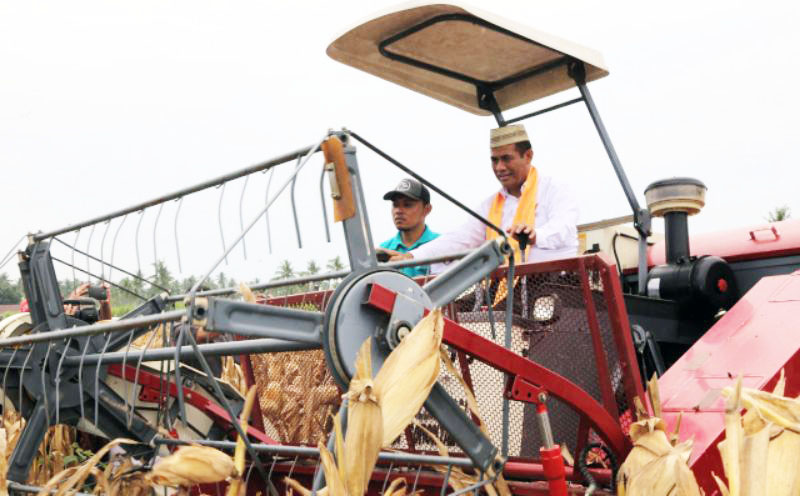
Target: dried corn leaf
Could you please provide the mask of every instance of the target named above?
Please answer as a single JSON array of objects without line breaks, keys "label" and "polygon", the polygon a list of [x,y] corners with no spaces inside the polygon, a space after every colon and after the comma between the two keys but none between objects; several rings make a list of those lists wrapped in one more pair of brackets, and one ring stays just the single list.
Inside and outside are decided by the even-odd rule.
[{"label": "dried corn leaf", "polygon": [[766,489],[764,493],[773,496],[795,496],[800,494],[800,473],[797,469],[800,465],[800,434],[790,430],[786,429],[777,436],[771,439],[769,443],[768,458],[766,465]]},{"label": "dried corn leaf", "polygon": [[383,442],[383,424],[382,409],[378,402],[372,378],[371,340],[369,337],[361,346],[356,359],[356,374],[350,381],[348,393],[348,417],[347,430],[344,441],[344,454],[339,459],[339,463],[344,465],[345,481],[350,495],[361,495],[365,492]]},{"label": "dried corn leaf", "polygon": [[174,453],[158,461],[150,474],[150,479],[154,484],[168,486],[190,486],[199,484],[220,482],[236,474],[234,460],[226,454],[214,448],[203,446],[183,446]]},{"label": "dried corn leaf", "polygon": [[653,416],[660,418],[662,417],[662,407],[660,399],[660,391],[658,387],[658,376],[654,373],[651,378],[647,383],[647,394],[649,398],[651,406],[653,410]]},{"label": "dried corn leaf", "polygon": [[[237,437],[237,442],[234,453],[234,459],[235,477],[229,484],[226,494],[228,496],[238,496],[245,493],[246,488],[242,478],[244,472],[245,464],[246,446],[244,438],[241,435]],[[253,385],[247,393],[244,406],[240,418],[240,427],[245,434],[249,426],[249,420],[255,400],[257,388]]]},{"label": "dried corn leaf", "polygon": [[57,494],[63,494],[70,491],[79,490],[89,476],[97,472],[95,466],[105,455],[111,448],[123,444],[136,444],[135,441],[127,439],[115,439],[104,446],[91,457],[78,467],[73,467],[56,474],[44,485],[39,493],[39,496],[47,495],[56,490]]},{"label": "dried corn leaf", "polygon": [[741,474],[740,483],[741,494],[753,496],[766,494],[766,487],[767,483],[766,479],[770,436],[769,435],[769,426],[764,426],[760,431],[747,435],[743,436],[743,442],[739,460]]},{"label": "dried corn leaf", "polygon": [[725,432],[726,436],[724,441],[718,444],[718,448],[720,452],[723,464],[723,468],[728,481],[728,489],[731,496],[740,496],[741,492],[740,485],[741,478],[740,455],[744,434],[739,413],[741,406],[741,375],[737,380],[735,386],[728,396],[725,409]]},{"label": "dried corn leaf", "polygon": [[667,438],[664,422],[660,419],[653,417],[633,423],[628,433],[635,445],[621,466],[617,476],[617,485],[621,494],[624,490],[627,495],[629,486],[634,478],[638,476],[645,467],[659,458],[667,455],[673,447]]},{"label": "dried corn leaf", "polygon": [[701,496],[699,487],[687,463],[691,452],[691,440],[674,446],[669,445],[669,450],[666,454],[656,457],[644,465],[636,472],[632,474],[623,490],[626,496]]},{"label": "dried corn leaf", "polygon": [[419,411],[436,381],[440,370],[438,349],[441,343],[444,322],[441,309],[435,309],[422,319],[389,355],[374,380],[375,391],[379,399],[383,416],[383,446],[389,446],[403,431]]},{"label": "dried corn leaf", "polygon": [[7,472],[8,468],[8,458],[11,454],[7,450],[7,434],[5,428],[0,428],[0,496],[8,496]]},{"label": "dried corn leaf", "polygon": [[344,481],[341,476],[333,456],[322,443],[318,443],[318,447],[320,451],[320,458],[327,485],[326,492],[317,491],[317,494],[329,494],[337,496],[350,496]]},{"label": "dried corn leaf", "polygon": [[[715,480],[724,494],[734,496],[751,496],[765,494],[780,496],[800,495],[800,473],[795,469],[800,463],[800,434],[796,429],[800,420],[800,405],[797,400],[780,396],[785,392],[785,378],[783,371],[772,393],[741,387],[741,379],[737,380],[736,386],[723,389],[723,394],[728,398],[726,408],[726,439],[717,445],[723,458],[723,465],[728,483],[727,487],[715,474]],[[748,410],[743,416],[738,413],[742,403]]]}]

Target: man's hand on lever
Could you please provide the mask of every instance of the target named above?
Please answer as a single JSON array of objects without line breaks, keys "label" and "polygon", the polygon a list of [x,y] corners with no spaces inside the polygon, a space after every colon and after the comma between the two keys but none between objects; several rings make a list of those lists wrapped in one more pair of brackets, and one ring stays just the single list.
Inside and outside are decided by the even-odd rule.
[{"label": "man's hand on lever", "polygon": [[385,261],[393,262],[397,261],[410,260],[414,258],[411,253],[401,253],[397,251],[383,248],[379,248],[379,253],[383,253],[386,254],[382,257],[379,257],[379,261],[384,261],[380,259],[385,257]]},{"label": "man's hand on lever", "polygon": [[536,240],[536,234],[535,229],[531,226],[527,224],[523,223],[519,223],[513,225],[505,231],[519,241],[519,237],[520,238],[527,235],[528,239],[528,245],[530,246],[534,244]]}]

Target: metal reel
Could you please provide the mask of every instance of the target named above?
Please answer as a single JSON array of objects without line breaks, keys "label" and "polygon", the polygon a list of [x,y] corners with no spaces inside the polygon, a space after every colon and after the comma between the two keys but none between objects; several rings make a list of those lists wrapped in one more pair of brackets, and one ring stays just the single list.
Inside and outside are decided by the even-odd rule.
[{"label": "metal reel", "polygon": [[[425,308],[432,305],[429,297],[423,289],[412,279],[397,271],[384,269],[375,269],[369,271],[351,274],[335,291],[325,313],[323,346],[330,371],[339,386],[346,390],[355,371],[356,356],[364,341],[369,337],[373,337],[372,355],[373,375],[377,374],[389,353],[398,344],[404,333],[410,330],[423,317]],[[390,317],[363,304],[374,282],[394,291],[403,296],[404,305]]]}]

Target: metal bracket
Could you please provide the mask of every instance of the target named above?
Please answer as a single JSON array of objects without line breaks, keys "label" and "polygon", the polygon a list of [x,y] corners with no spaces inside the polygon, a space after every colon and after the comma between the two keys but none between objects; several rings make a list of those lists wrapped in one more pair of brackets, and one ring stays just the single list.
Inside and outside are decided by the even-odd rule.
[{"label": "metal bracket", "polygon": [[533,384],[518,376],[511,376],[507,382],[505,394],[507,399],[536,404],[544,403],[547,398],[547,390]]},{"label": "metal bracket", "polygon": [[507,247],[493,240],[486,242],[480,247],[456,263],[449,269],[424,286],[423,287],[432,300],[433,308],[440,307],[456,299],[462,292],[483,279],[495,270],[498,266],[504,262],[507,251]]},{"label": "metal bracket", "polygon": [[342,196],[336,176],[335,171],[335,164],[332,162],[328,162],[324,164],[324,169],[328,177],[330,186],[331,196],[334,200],[338,200],[342,198]]},{"label": "metal bracket", "polygon": [[477,85],[476,88],[478,102],[478,106],[483,109],[491,112],[497,121],[499,127],[504,127],[507,123],[497,102],[492,88],[481,85]]},{"label": "metal bracket", "polygon": [[[204,313],[206,321],[205,330],[216,332],[234,333],[238,335],[263,338],[274,338],[288,341],[313,344],[320,349],[322,344],[323,315],[318,312],[312,312],[268,305],[264,305],[221,299],[211,299],[208,303],[207,312]],[[195,312],[199,308],[195,305]]]}]

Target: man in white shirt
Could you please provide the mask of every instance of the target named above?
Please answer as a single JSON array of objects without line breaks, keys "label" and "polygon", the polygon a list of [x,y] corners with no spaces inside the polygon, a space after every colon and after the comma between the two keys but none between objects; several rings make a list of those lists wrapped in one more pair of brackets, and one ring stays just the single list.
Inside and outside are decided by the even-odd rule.
[{"label": "man in white shirt", "polygon": [[[501,186],[500,190],[482,202],[477,212],[500,227],[508,234],[515,251],[515,262],[520,263],[520,252],[513,235],[527,235],[530,241],[525,262],[536,262],[576,256],[578,248],[577,232],[578,208],[576,200],[566,185],[540,173],[532,164],[533,151],[525,129],[520,125],[508,125],[491,131],[490,140],[492,169]],[[448,233],[405,254],[394,253],[391,260],[419,259],[449,254],[479,246],[486,240],[499,235],[476,219],[470,218],[460,229]],[[431,271],[436,272],[438,267],[434,265]]]}]

